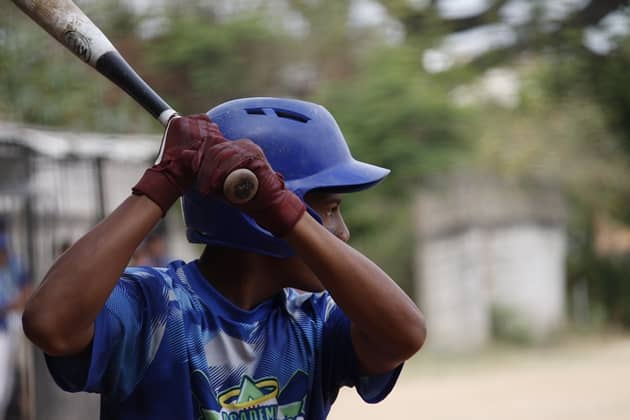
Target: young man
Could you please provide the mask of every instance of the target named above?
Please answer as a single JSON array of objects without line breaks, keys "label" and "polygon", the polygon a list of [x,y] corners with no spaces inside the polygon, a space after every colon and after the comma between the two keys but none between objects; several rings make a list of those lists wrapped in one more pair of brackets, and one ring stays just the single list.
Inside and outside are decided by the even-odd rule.
[{"label": "young man", "polygon": [[[390,171],[353,160],[335,120],[323,107],[307,102],[273,98],[251,98],[227,102],[202,115],[172,120],[164,134],[161,162],[147,170],[126,201],[64,254],[50,270],[24,312],[24,328],[30,338],[46,353],[49,367],[58,384],[66,390],[102,393],[102,419],[325,419],[341,386],[355,386],[364,400],[377,403],[391,391],[404,361],[419,350],[425,340],[425,328],[421,312],[391,279],[371,261],[345,243],[350,236],[340,212],[341,194],[366,188],[380,181]],[[181,194],[189,241],[208,244],[199,260],[186,264],[177,260],[165,268],[124,268],[136,248]],[[244,205],[234,206],[223,201],[221,188],[227,175],[239,167],[254,171],[260,183],[256,197]]]}]

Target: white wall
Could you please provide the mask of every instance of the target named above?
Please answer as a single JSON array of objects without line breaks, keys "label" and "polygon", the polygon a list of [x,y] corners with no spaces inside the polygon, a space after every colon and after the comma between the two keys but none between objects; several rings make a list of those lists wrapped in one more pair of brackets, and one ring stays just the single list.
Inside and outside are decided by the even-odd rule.
[{"label": "white wall", "polygon": [[496,180],[471,176],[444,177],[439,184],[423,189],[418,196],[415,221],[417,240],[415,271],[417,299],[427,319],[428,332],[427,347],[441,351],[462,352],[479,350],[491,340],[494,327],[502,327],[503,331],[526,340],[540,341],[550,338],[565,322],[566,245],[565,214],[563,197],[551,188],[510,185]]},{"label": "white wall", "polygon": [[514,226],[496,231],[488,238],[492,251],[490,299],[492,304],[509,311],[515,322],[523,326],[530,337],[535,340],[543,340],[564,326],[566,305],[565,300],[566,273],[565,264],[567,254],[566,237],[565,231],[561,227],[543,226],[530,224]]},{"label": "white wall", "polygon": [[439,351],[465,352],[481,349],[488,341],[490,334],[490,313],[488,309],[487,277],[484,271],[485,265],[479,263],[479,258],[484,252],[484,233],[479,230],[470,230],[461,235],[442,238],[424,244],[417,254],[419,275],[422,280],[419,284],[417,300],[424,313],[428,327],[427,347]]}]

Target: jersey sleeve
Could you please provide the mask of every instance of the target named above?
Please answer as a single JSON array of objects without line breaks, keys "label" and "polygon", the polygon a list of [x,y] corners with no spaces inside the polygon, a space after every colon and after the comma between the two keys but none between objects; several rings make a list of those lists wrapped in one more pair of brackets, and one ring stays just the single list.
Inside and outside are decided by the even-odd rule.
[{"label": "jersey sleeve", "polygon": [[335,400],[339,389],[343,386],[356,387],[358,393],[366,403],[377,403],[384,399],[392,390],[402,369],[402,364],[393,370],[383,374],[366,376],[361,374],[358,360],[353,347],[350,331],[350,321],[342,310],[326,292],[320,298],[320,314],[323,324],[322,356],[324,392],[330,404]]},{"label": "jersey sleeve", "polygon": [[170,289],[161,272],[147,268],[131,268],[124,273],[95,321],[94,335],[90,348],[77,356],[67,357],[46,357],[48,366],[54,379],[61,388],[69,392],[84,391],[106,394],[109,398],[122,399],[129,394],[140,380],[157,352],[163,338],[166,325]]}]

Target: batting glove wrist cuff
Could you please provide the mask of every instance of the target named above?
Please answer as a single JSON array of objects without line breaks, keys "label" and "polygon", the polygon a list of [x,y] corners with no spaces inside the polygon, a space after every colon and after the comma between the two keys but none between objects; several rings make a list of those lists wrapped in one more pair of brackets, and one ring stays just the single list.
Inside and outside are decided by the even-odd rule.
[{"label": "batting glove wrist cuff", "polygon": [[283,190],[276,198],[270,206],[258,211],[250,211],[251,215],[257,223],[277,237],[283,237],[290,232],[305,212],[306,208],[305,204],[294,194],[287,190]]},{"label": "batting glove wrist cuff", "polygon": [[155,203],[161,208],[164,217],[168,210],[182,194],[181,189],[161,167],[153,167],[146,170],[144,174],[136,185],[132,189],[133,195],[144,195]]}]

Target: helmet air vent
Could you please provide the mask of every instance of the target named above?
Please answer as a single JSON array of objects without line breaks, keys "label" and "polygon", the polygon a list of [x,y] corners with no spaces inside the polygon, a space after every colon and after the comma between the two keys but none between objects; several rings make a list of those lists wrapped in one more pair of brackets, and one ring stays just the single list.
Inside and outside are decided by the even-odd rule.
[{"label": "helmet air vent", "polygon": [[255,115],[266,115],[264,109],[262,108],[247,108],[244,110],[248,113],[246,114]]},{"label": "helmet air vent", "polygon": [[291,119],[302,123],[307,123],[310,119],[310,118],[302,114],[292,111],[274,108],[273,109],[274,111],[278,117],[283,118]]}]

